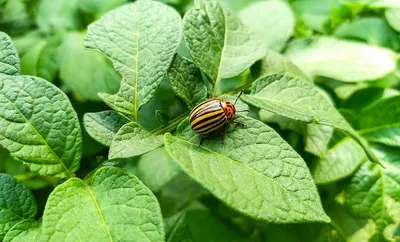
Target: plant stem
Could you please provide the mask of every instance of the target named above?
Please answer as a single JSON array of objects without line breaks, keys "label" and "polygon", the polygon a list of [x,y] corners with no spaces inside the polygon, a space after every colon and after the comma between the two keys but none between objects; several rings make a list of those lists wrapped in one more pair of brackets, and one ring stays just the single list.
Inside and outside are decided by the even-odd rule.
[{"label": "plant stem", "polygon": [[179,123],[187,117],[189,113],[189,111],[186,112],[180,115],[174,119],[170,121],[165,125],[152,131],[152,133],[156,135],[171,131],[175,129]]}]

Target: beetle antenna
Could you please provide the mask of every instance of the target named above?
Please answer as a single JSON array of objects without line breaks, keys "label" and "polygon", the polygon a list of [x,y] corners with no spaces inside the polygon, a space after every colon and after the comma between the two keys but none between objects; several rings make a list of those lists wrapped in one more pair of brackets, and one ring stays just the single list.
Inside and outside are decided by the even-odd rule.
[{"label": "beetle antenna", "polygon": [[236,104],[236,103],[239,98],[242,94],[244,90],[243,88],[237,97],[234,103],[235,106]]}]

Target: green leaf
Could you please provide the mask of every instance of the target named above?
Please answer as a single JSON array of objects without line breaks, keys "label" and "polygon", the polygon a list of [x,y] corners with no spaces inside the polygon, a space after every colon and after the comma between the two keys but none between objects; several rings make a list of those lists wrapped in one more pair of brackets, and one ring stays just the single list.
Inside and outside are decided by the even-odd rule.
[{"label": "green leaf", "polygon": [[289,59],[282,55],[276,52],[269,50],[266,56],[259,61],[251,67],[251,72],[253,76],[257,77],[268,76],[274,74],[286,74],[293,77],[306,80],[311,80],[302,70],[292,63]]},{"label": "green leaf", "polygon": [[148,102],[153,96],[170,65],[179,43],[181,36],[181,19],[178,13],[173,9],[161,3],[148,0],[138,0],[136,2],[123,6],[108,13],[99,20],[89,26],[86,38],[86,47],[99,50],[109,57],[112,61],[115,67],[121,74],[123,78],[119,92],[113,95],[102,93],[100,96],[109,106],[120,112],[133,116],[137,122],[139,108]]},{"label": "green leaf", "polygon": [[0,115],[0,145],[9,150],[10,154],[15,158],[20,160],[27,164],[33,172],[37,172],[43,175],[52,175],[60,177],[71,177],[73,172],[77,170],[80,163],[82,144],[81,131],[77,115],[66,95],[60,90],[47,81],[39,78],[27,76],[14,76],[0,75],[0,110],[4,110]]},{"label": "green leaf", "polygon": [[184,210],[179,213],[175,215],[164,220],[166,236],[166,242],[173,242],[177,241],[186,242],[192,242],[193,240],[191,237],[187,220],[187,210]]},{"label": "green leaf", "polygon": [[374,222],[376,226],[376,230],[382,232],[389,224],[396,223],[396,224],[400,223],[400,193],[398,192],[400,187],[400,167],[392,163],[385,162],[386,169],[370,163],[365,163],[356,173],[352,178],[345,189],[344,198],[345,205],[352,214],[365,218],[371,218]]},{"label": "green leaf", "polygon": [[286,75],[272,75],[257,79],[253,84],[252,95],[243,95],[242,99],[246,102],[260,108],[285,117],[307,123],[311,123],[325,125],[339,129],[357,141],[362,147],[370,161],[380,164],[379,161],[369,148],[367,142],[356,133],[353,129],[332,105],[325,96],[323,96],[313,84],[312,82],[302,80],[290,77]]},{"label": "green leaf", "polygon": [[41,228],[41,223],[38,222],[32,219],[27,219],[20,222],[11,228],[12,229],[8,232],[4,238],[3,242],[23,242],[32,241],[30,242],[38,241],[40,236]]},{"label": "green leaf", "polygon": [[218,241],[243,242],[249,240],[245,238],[234,227],[229,225],[211,214],[209,210],[203,207],[196,207],[194,208],[190,208],[179,213],[173,217],[166,219],[170,231],[165,238],[167,242],[183,241],[187,242],[214,241]]},{"label": "green leaf", "polygon": [[206,74],[211,78],[211,82],[215,84],[211,95],[215,95],[221,78],[228,78],[238,75],[251,66],[257,60],[265,56],[267,49],[261,40],[256,35],[249,31],[239,18],[229,11],[221,7],[217,2],[210,0],[201,0],[198,7],[187,12],[183,21],[183,35],[187,48],[197,66]]},{"label": "green leaf", "polygon": [[118,131],[123,125],[128,123],[129,119],[118,113],[114,111],[110,110],[109,111],[105,111],[94,113],[86,113],[83,119],[85,128],[89,135],[94,139],[100,143],[106,146],[110,146],[113,138]]},{"label": "green leaf", "polygon": [[4,0],[0,2],[1,6],[0,11],[0,24],[2,31],[6,32],[13,36],[20,34],[29,29],[32,25],[32,21],[29,14],[26,4],[25,0]]},{"label": "green leaf", "polygon": [[[191,203],[205,195],[209,195],[208,191],[190,177],[183,172],[180,172],[167,183],[161,189],[158,194],[158,200],[159,200],[164,217],[168,217],[180,212]],[[180,167],[173,161],[178,168]]]},{"label": "green leaf", "polygon": [[319,159],[316,163],[315,168],[312,173],[314,180],[316,184],[325,184],[332,183],[347,177],[354,173],[358,168],[366,159],[365,155],[362,148],[352,139],[346,138],[339,142],[334,146],[328,150],[323,158]]},{"label": "green leaf", "polygon": [[240,18],[247,27],[255,33],[259,35],[260,40],[262,40],[266,46],[276,51],[282,50],[288,40],[294,34],[295,20],[294,15],[289,5],[282,1],[265,1],[261,2],[257,2],[250,5],[243,9],[239,14]]},{"label": "green leaf", "polygon": [[169,117],[168,113],[164,112],[166,111],[160,110],[156,110],[156,118],[159,124],[164,125],[165,125],[170,121],[170,117]]},{"label": "green leaf", "polygon": [[399,4],[398,8],[391,8],[386,10],[385,12],[385,16],[388,22],[392,28],[399,32],[400,32],[400,6]]},{"label": "green leaf", "polygon": [[362,110],[357,117],[362,136],[369,140],[369,141],[382,143],[387,145],[392,146],[400,147],[400,119],[399,121],[400,113],[400,95],[389,97],[390,98],[381,99],[369,106]]},{"label": "green leaf", "polygon": [[381,18],[375,17],[364,17],[351,22],[346,22],[339,26],[334,33],[334,36],[340,38],[346,38],[358,40],[363,40],[368,43],[372,45],[376,45],[386,47],[399,47],[397,32],[393,31],[386,21]]},{"label": "green leaf", "polygon": [[324,32],[324,27],[326,23],[329,19],[331,8],[330,3],[331,5],[332,1],[308,0],[302,0],[300,1],[292,1],[291,5],[298,19],[297,24],[304,23],[307,27],[320,32]]},{"label": "green leaf", "polygon": [[289,242],[293,241],[304,242],[308,241],[309,242],[317,242],[336,241],[332,239],[331,226],[326,224],[305,223],[303,224],[297,224],[295,225],[291,224],[287,225],[269,224],[266,226],[264,234],[265,234],[265,241],[284,241]]},{"label": "green leaf", "polygon": [[[60,49],[60,78],[74,93],[76,95],[82,99],[96,100],[100,100],[98,93],[105,92],[114,92],[118,91],[121,76],[113,69],[110,61],[100,53],[86,50],[84,48],[84,34],[75,32],[69,32],[63,39],[63,43]],[[76,73],[79,68],[79,74]]]},{"label": "green leaf", "polygon": [[123,158],[127,158],[141,155],[153,150],[163,145],[163,140],[162,135],[155,135],[147,131],[136,122],[130,122],[121,127],[121,128],[114,136],[110,146],[109,155],[109,159]]},{"label": "green leaf", "polygon": [[141,181],[132,174],[123,169],[112,167],[103,167],[96,171],[93,177],[90,185],[85,184],[82,180],[75,178],[70,179],[55,189],[50,195],[47,202],[43,216],[42,235],[44,241],[122,241],[128,238],[135,241],[164,241],[164,231],[161,213],[156,197],[151,192]]},{"label": "green leaf", "polygon": [[322,208],[317,191],[305,162],[277,133],[261,122],[250,118],[241,117],[237,120],[244,123],[246,127],[233,126],[228,130],[224,140],[224,145],[221,145],[219,140],[206,140],[202,146],[197,145],[199,137],[191,130],[187,120],[178,127],[181,132],[179,137],[174,137],[169,134],[165,134],[164,141],[167,151],[188,175],[201,184],[217,197],[233,208],[254,218],[276,223],[297,223],[307,221],[329,222],[329,218],[325,214]]},{"label": "green leaf", "polygon": [[259,114],[261,121],[268,123],[276,123],[281,129],[286,130],[291,130],[303,135],[304,136],[305,150],[306,151],[317,156],[322,157],[324,156],[326,151],[333,132],[333,128],[328,126],[321,125],[309,123],[309,124],[290,119],[280,115],[274,114],[266,110],[260,109]]},{"label": "green leaf", "polygon": [[95,15],[95,17],[101,16],[102,15],[110,10],[127,2],[127,0],[79,0],[78,5],[79,9],[86,13],[90,13]]},{"label": "green leaf", "polygon": [[328,37],[321,37],[312,41],[308,46],[300,48],[298,47],[289,48],[285,55],[304,71],[311,76],[324,76],[346,82],[357,82],[376,79],[381,77],[395,70],[396,66],[396,54],[390,50],[361,43],[336,39]]},{"label": "green leaf", "polygon": [[54,38],[52,39],[42,39],[35,43],[30,48],[21,58],[21,68],[22,74],[29,75],[37,76],[51,82],[54,82],[57,72],[59,68],[59,57],[58,52],[59,38]]},{"label": "green leaf", "polygon": [[15,225],[22,221],[35,217],[37,213],[37,205],[34,197],[30,190],[25,186],[25,184],[17,180],[12,176],[5,174],[0,173],[0,239]]},{"label": "green leaf", "polygon": [[174,91],[178,96],[184,100],[190,109],[202,101],[207,97],[207,89],[202,79],[201,72],[192,61],[184,57],[176,55],[172,63],[168,73],[171,84]]},{"label": "green leaf", "polygon": [[4,32],[0,32],[0,73],[8,75],[16,75],[20,74],[20,65],[17,51],[14,46],[10,37],[5,33]]},{"label": "green leaf", "polygon": [[369,3],[369,7],[374,8],[400,8],[400,2],[396,0],[374,0]]},{"label": "green leaf", "polygon": [[53,32],[62,32],[68,30],[75,30],[79,29],[82,25],[80,21],[79,13],[78,8],[78,0],[59,0],[55,2],[52,0],[41,0],[37,10],[36,23],[41,30],[48,33]]},{"label": "green leaf", "polygon": [[166,184],[179,174],[180,170],[181,171],[179,167],[168,155],[163,147],[159,147],[161,148],[156,149],[141,156],[137,168],[137,175],[143,182],[147,186],[154,192],[158,191]]}]

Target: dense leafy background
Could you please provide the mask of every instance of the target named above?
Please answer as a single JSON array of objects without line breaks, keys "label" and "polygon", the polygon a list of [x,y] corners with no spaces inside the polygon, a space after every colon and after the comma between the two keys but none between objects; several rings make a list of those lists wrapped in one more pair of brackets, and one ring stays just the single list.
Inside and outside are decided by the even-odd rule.
[{"label": "dense leafy background", "polygon": [[[189,0],[29,0],[0,0],[0,241],[305,241],[400,241],[400,66],[398,62],[400,47],[400,0],[394,0]],[[242,88],[246,91],[237,105],[238,110],[250,109],[250,113],[239,113],[236,118],[246,126],[230,125],[222,145],[218,136],[211,136],[198,146],[199,136],[191,131],[187,119],[190,109],[208,97],[219,96],[232,100]]]}]

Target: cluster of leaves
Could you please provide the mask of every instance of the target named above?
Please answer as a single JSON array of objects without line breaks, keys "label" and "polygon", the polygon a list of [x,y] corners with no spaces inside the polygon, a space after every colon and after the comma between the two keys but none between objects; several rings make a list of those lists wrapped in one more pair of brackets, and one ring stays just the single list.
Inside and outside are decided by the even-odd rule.
[{"label": "cluster of leaves", "polygon": [[[400,2],[396,0],[319,0],[257,1],[171,0],[163,2],[140,0],[130,3],[124,0],[40,0],[27,2],[22,0],[0,0],[0,86],[0,146],[0,214],[0,238],[4,241],[393,241],[400,237],[400,73],[397,64],[400,47]],[[250,109],[249,115],[235,115],[245,126],[229,125],[223,144],[212,135],[199,147],[199,136],[190,129],[187,117],[190,110],[198,103],[214,95],[232,100],[242,88],[245,92],[237,104],[237,110]]]}]

